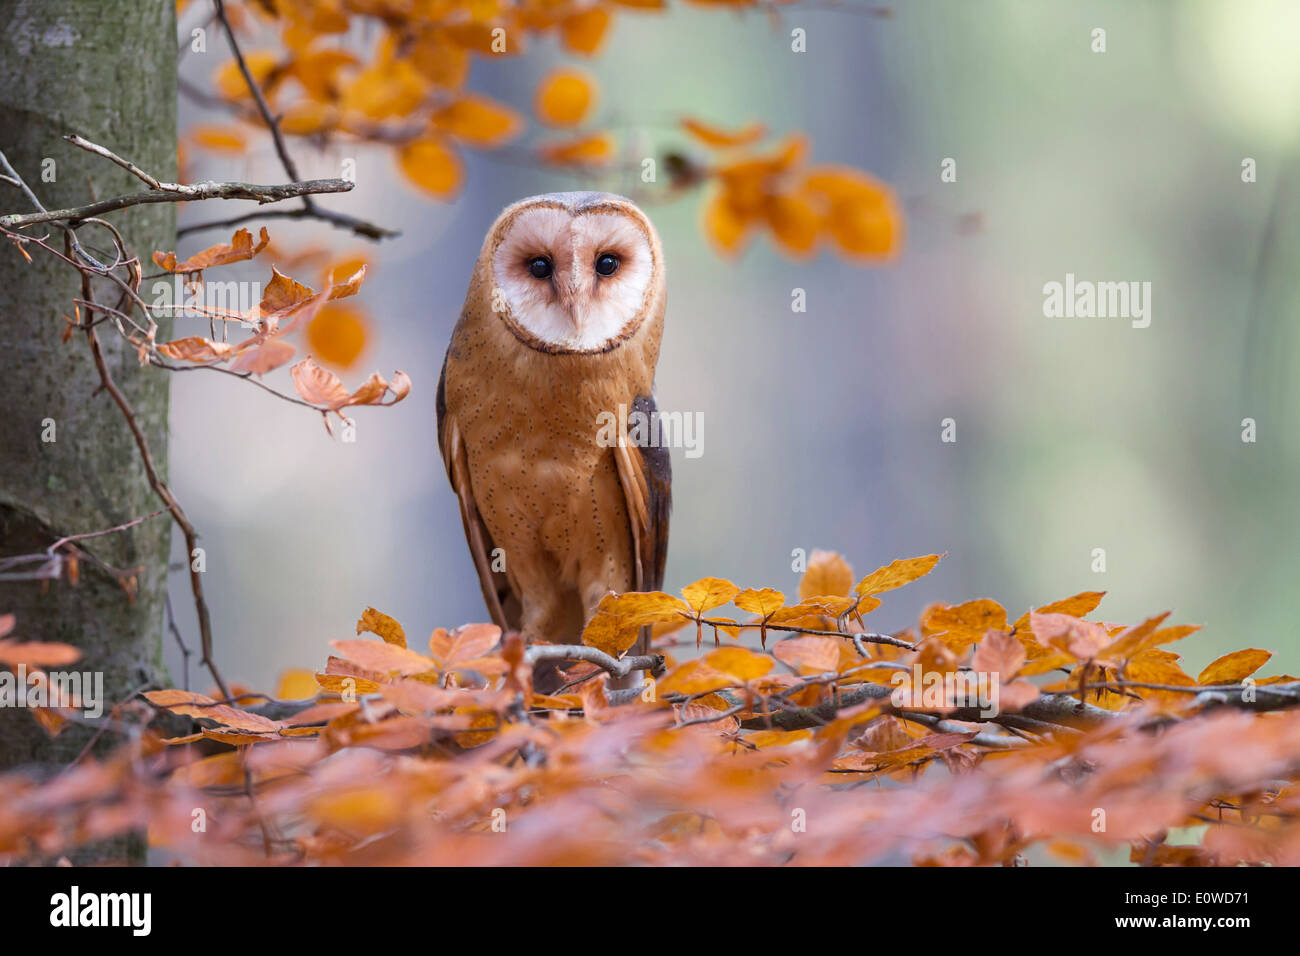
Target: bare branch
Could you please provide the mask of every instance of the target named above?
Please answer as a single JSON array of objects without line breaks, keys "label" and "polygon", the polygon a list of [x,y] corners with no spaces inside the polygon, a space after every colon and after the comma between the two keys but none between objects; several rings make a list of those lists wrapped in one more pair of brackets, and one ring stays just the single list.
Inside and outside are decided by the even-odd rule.
[{"label": "bare branch", "polygon": [[580,645],[535,645],[526,650],[525,661],[531,666],[547,661],[581,661],[593,664],[616,678],[625,677],[636,671],[645,670],[657,675],[663,673],[665,668],[665,657],[656,654],[615,658],[596,648]]},{"label": "bare branch", "polygon": [[142,204],[198,201],[212,199],[237,199],[254,201],[265,204],[320,193],[347,192],[354,188],[354,184],[344,179],[325,179],[274,185],[262,185],[234,182],[206,182],[194,184],[164,184],[158,189],[96,201],[83,206],[21,215],[15,214],[0,216],[0,226],[13,228],[44,222],[74,222],[87,219],[107,212]]}]

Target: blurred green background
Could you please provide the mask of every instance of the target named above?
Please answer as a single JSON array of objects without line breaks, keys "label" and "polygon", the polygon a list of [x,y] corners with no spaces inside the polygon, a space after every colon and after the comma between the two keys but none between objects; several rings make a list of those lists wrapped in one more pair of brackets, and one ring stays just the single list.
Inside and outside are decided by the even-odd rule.
[{"label": "blurred green background", "polygon": [[[587,64],[602,84],[598,120],[660,152],[688,145],[670,125],[684,114],[732,127],[760,119],[777,134],[805,130],[815,162],[854,164],[892,185],[907,213],[906,243],[894,264],[866,269],[827,253],[808,263],[785,259],[762,237],[734,264],[718,258],[701,232],[699,193],[647,208],[664,238],[670,304],[657,384],[660,408],[704,413],[704,455],[690,460],[676,449],[669,591],[707,574],[795,593],[792,549],[837,549],[863,574],[894,558],[947,551],[934,574],[888,597],[868,622],[883,630],[911,624],[926,603],[990,597],[1018,613],[1083,590],[1107,590],[1098,618],[1129,623],[1163,610],[1206,629],[1178,646],[1192,675],[1219,653],[1250,645],[1277,652],[1261,673],[1300,672],[1296,616],[1296,330],[1300,196],[1293,143],[1300,105],[1300,5],[1287,2],[978,2],[934,0],[888,6],[783,5],[775,15],[673,5],[665,15],[622,11],[601,57]],[[419,197],[383,152],[295,147],[304,176],[334,176],[343,157],[358,158],[359,188],[326,204],[403,230],[377,250],[320,224],[271,224],[280,244],[326,243],[375,257],[361,301],[377,320],[366,356],[346,380],[353,386],[372,369],[408,371],[416,387],[396,409],[359,409],[357,443],[330,441],[315,416],[222,376],[175,376],[171,470],[175,489],[204,537],[219,661],[227,677],[267,689],[285,667],[318,667],[368,604],[399,618],[416,644],[433,628],[486,618],[436,444],[434,404],[439,365],[484,233],[501,207],[524,195],[588,185],[589,181],[471,153],[465,190],[451,205]],[[1152,324],[1137,330],[1124,318],[1045,318],[1043,283],[1079,279],[1152,282]],[[527,112],[538,78],[565,57],[548,39],[522,59],[475,64],[472,85]],[[205,159],[193,176],[275,181],[283,177],[265,140],[246,159]],[[185,76],[205,86],[227,54],[219,46],[184,61]],[[179,624],[193,647],[185,577],[172,576]],[[182,127],[216,118],[182,99]],[[183,254],[229,237],[207,232],[184,240]],[[807,30],[807,53],[790,52],[791,28]],[[791,313],[791,289],[806,289],[808,312]],[[940,182],[940,162],[956,159],[957,182]],[[1241,442],[1245,417],[1257,420],[1258,441]],[[944,418],[956,420],[957,442],[940,442]],[[1257,161],[1257,182],[1242,182],[1243,158]],[[1106,53],[1092,52],[1094,28],[1106,30]],[[1106,573],[1093,571],[1094,548],[1106,549]]]}]

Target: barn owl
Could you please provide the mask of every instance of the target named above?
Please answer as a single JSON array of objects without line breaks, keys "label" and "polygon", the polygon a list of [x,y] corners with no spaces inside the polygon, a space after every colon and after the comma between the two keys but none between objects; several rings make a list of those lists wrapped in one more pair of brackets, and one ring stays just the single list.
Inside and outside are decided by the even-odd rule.
[{"label": "barn owl", "polygon": [[[601,192],[553,193],[522,200],[504,210],[488,232],[473,271],[465,302],[445,357],[437,397],[439,441],[489,614],[502,629],[521,631],[530,642],[576,643],[601,597],[610,591],[661,589],[667,548],[671,477],[668,450],[655,441],[612,441],[601,437],[600,422],[616,415],[622,440],[632,411],[656,421],[652,391],[665,311],[664,268],[660,241],[650,219],[630,200]],[[631,653],[644,651],[645,634]]]}]

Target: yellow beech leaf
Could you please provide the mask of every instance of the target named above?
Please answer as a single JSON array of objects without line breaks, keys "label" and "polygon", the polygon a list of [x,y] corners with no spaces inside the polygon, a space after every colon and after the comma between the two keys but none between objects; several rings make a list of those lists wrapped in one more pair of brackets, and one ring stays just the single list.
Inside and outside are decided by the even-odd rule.
[{"label": "yellow beech leaf", "polygon": [[855,602],[852,598],[829,595],[814,595],[796,605],[782,608],[772,614],[768,621],[769,625],[798,626],[818,628],[833,626],[835,618],[849,610]]},{"label": "yellow beech leaf", "polygon": [[1172,643],[1200,630],[1198,625],[1182,625],[1160,628],[1156,626],[1166,618],[1166,614],[1145,622],[1123,633],[1106,648],[1104,654],[1107,659],[1114,661],[1120,661],[1164,644]]},{"label": "yellow beech leaf", "polygon": [[197,146],[217,152],[236,154],[243,154],[247,149],[248,142],[245,130],[239,126],[206,124],[188,129],[187,135]]},{"label": "yellow beech leaf", "polygon": [[765,125],[756,121],[737,130],[728,130],[691,118],[683,118],[679,123],[685,131],[705,145],[716,148],[725,148],[751,144],[762,138],[766,131]]},{"label": "yellow beech leaf", "polygon": [[455,194],[460,185],[462,177],[461,162],[455,151],[440,139],[425,138],[414,141],[402,147],[398,155],[399,167],[407,178],[419,188],[439,198],[447,198]]},{"label": "yellow beech leaf", "polygon": [[764,216],[772,234],[784,251],[795,257],[806,257],[814,252],[822,224],[821,217],[809,202],[799,195],[791,194],[778,194],[769,197],[764,205]]},{"label": "yellow beech leaf", "polygon": [[301,669],[290,669],[281,673],[277,685],[276,698],[283,700],[296,700],[312,698],[317,694],[319,689],[313,673],[309,670]]},{"label": "yellow beech leaf", "polygon": [[312,98],[321,102],[333,100],[340,93],[336,79],[339,69],[357,64],[358,60],[353,54],[337,48],[326,47],[301,54],[295,58],[289,72],[297,79]]},{"label": "yellow beech leaf", "polygon": [[916,558],[896,560],[864,577],[854,588],[854,592],[860,595],[873,595],[896,589],[926,575],[936,566],[942,555],[932,554]]},{"label": "yellow beech leaf", "polygon": [[535,111],[542,122],[559,127],[568,127],[580,124],[587,115],[595,100],[596,94],[594,80],[584,71],[571,68],[559,68],[551,71],[544,77],[538,88],[535,99]]},{"label": "yellow beech leaf", "polygon": [[704,232],[723,256],[734,256],[741,250],[753,220],[753,215],[744,212],[736,205],[730,192],[725,190],[721,190],[714,193],[704,205]]},{"label": "yellow beech leaf", "polygon": [[426,81],[414,65],[404,59],[390,60],[373,64],[344,84],[339,101],[340,108],[348,115],[358,115],[368,120],[380,120],[390,117],[406,117],[420,107],[426,97]]},{"label": "yellow beech leaf", "polygon": [[738,593],[732,600],[736,607],[748,612],[765,618],[777,611],[784,605],[785,596],[782,592],[769,588],[761,589],[747,589]]},{"label": "yellow beech leaf", "polygon": [[688,695],[698,694],[733,686],[738,683],[735,677],[712,668],[705,660],[697,658],[684,662],[673,669],[657,682],[656,691],[659,696],[673,693]]},{"label": "yellow beech leaf", "polygon": [[698,580],[682,589],[682,595],[688,605],[698,614],[714,609],[730,602],[733,597],[739,593],[739,588],[731,582],[724,579],[709,577]]},{"label": "yellow beech leaf", "polygon": [[1237,683],[1254,673],[1272,657],[1272,652],[1260,649],[1244,649],[1220,657],[1207,666],[1197,678],[1197,684],[1209,685]]},{"label": "yellow beech leaf", "polygon": [[810,730],[784,731],[767,730],[756,732],[746,738],[746,743],[761,750],[785,746],[804,740],[810,739],[812,735]]},{"label": "yellow beech leaf", "polygon": [[[1038,613],[1049,614],[1059,613],[1081,618],[1095,610],[1106,592],[1081,592],[1081,593],[1041,607],[1036,609]],[[1017,632],[1028,630],[1030,626],[1030,615],[1028,611],[1015,622],[1014,628]]]},{"label": "yellow beech leaf", "polygon": [[1002,631],[1007,629],[1006,612],[1000,605],[989,599],[980,599],[955,606],[935,605],[927,609],[922,619],[923,634],[927,636],[933,635],[952,651],[961,651],[980,640],[990,630]]},{"label": "yellow beech leaf", "polygon": [[767,674],[775,664],[771,657],[755,653],[743,647],[724,647],[715,650],[704,657],[705,662],[715,670],[729,674],[741,681],[749,681]]},{"label": "yellow beech leaf", "polygon": [[406,811],[399,796],[380,784],[339,790],[324,791],[310,796],[305,808],[306,815],[317,823],[349,833],[371,833],[379,831],[399,821]]},{"label": "yellow beech leaf", "polygon": [[[1124,676],[1127,680],[1144,683],[1177,686],[1196,687],[1197,683],[1181,669],[1168,652],[1153,649],[1145,652],[1128,661],[1124,669]],[[1187,693],[1140,688],[1136,692],[1141,696],[1178,704],[1190,703],[1195,695]]]},{"label": "yellow beech leaf", "polygon": [[359,695],[373,693],[379,690],[381,685],[373,681],[364,678],[348,675],[322,673],[318,672],[314,675],[317,683],[323,691],[343,694],[348,693]]},{"label": "yellow beech leaf", "polygon": [[372,633],[380,637],[387,643],[403,647],[407,646],[405,634],[401,624],[391,617],[378,611],[372,607],[367,607],[356,624],[356,633],[359,635],[366,632]]},{"label": "yellow beech leaf", "polygon": [[562,42],[567,49],[575,53],[590,56],[598,52],[602,45],[613,17],[609,10],[601,6],[592,6],[565,17],[560,24],[560,31]]},{"label": "yellow beech leaf", "polygon": [[[250,91],[238,63],[235,59],[231,59],[220,68],[216,78],[216,86],[220,95],[228,99],[237,99],[251,96]],[[266,80],[276,66],[278,57],[271,51],[250,51],[244,53],[245,64],[253,78],[265,92]]]},{"label": "yellow beech leaf", "polygon": [[470,54],[462,47],[456,44],[439,31],[426,30],[420,33],[412,46],[407,49],[407,55],[418,72],[427,80],[437,86],[448,89],[458,89],[462,87],[468,75],[471,63]]},{"label": "yellow beech leaf", "polygon": [[851,566],[837,553],[820,550],[814,550],[808,561],[808,566],[800,581],[799,596],[801,601],[817,596],[847,596],[853,586],[853,574]]},{"label": "yellow beech leaf", "polygon": [[831,237],[842,252],[850,256],[873,258],[885,257],[895,252],[901,243],[902,219],[895,200],[888,187],[859,170],[846,167],[819,167],[809,171],[803,182],[803,191],[819,197],[826,205],[826,217]]},{"label": "yellow beech leaf", "polygon": [[499,146],[516,135],[523,126],[520,117],[514,110],[489,98],[475,94],[466,94],[453,102],[436,110],[431,117],[435,126],[462,141],[476,146],[491,147]]},{"label": "yellow beech leaf", "polygon": [[599,602],[595,613],[584,629],[582,637],[583,643],[615,656],[621,655],[635,643],[641,627],[675,620],[690,612],[689,606],[679,598],[662,592],[630,592],[622,595],[608,594]]}]

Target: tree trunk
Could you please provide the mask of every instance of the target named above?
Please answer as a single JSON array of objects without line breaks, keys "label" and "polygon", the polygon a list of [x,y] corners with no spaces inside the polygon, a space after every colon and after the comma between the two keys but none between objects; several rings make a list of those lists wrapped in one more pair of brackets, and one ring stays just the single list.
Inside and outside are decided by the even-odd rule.
[{"label": "tree trunk", "polygon": [[[175,0],[0,0],[0,149],[48,209],[61,208],[146,188],[126,171],[61,139],[74,132],[111,149],[162,179],[176,178],[176,33]],[[110,528],[160,509],[122,415],[100,383],[83,333],[61,342],[74,297],[81,296],[79,273],[36,248],[29,263],[6,241],[0,250],[0,557],[42,551],[62,536]],[[119,702],[131,691],[162,676],[162,636],[170,519],[165,513],[129,530],[80,542],[86,551],[113,568],[138,569],[134,599],[115,577],[86,560],[80,565],[80,581],[0,581],[0,613],[16,615],[16,638],[69,643],[82,649],[82,660],[68,669],[103,672],[105,701]],[[169,380],[161,371],[143,366],[109,324],[98,329],[108,366],[137,414],[158,466],[165,475]],[[0,771],[24,764],[65,765],[85,747],[90,732],[78,725],[51,739],[24,708],[2,708],[0,712]],[[175,249],[175,207],[158,203],[109,214],[131,250],[142,256],[148,274],[151,251]],[[33,211],[25,196],[0,181],[0,213]],[[113,252],[105,230],[88,224],[78,234],[83,245]],[[60,232],[48,229],[51,245],[63,251]],[[27,231],[41,236],[48,228],[39,225]]]}]

